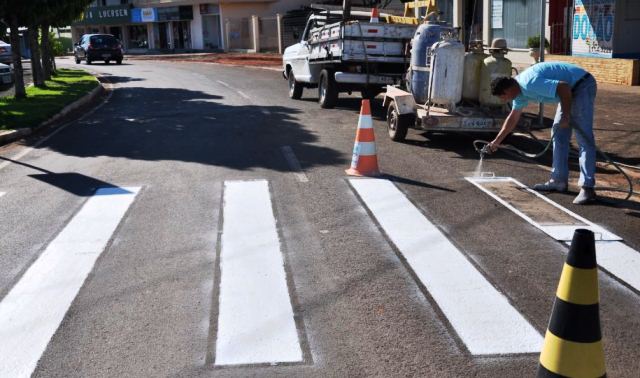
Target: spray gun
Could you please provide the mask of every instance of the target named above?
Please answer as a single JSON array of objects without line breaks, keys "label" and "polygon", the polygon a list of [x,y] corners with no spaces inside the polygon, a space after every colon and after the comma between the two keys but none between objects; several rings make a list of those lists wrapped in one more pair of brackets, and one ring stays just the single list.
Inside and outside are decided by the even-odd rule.
[{"label": "spray gun", "polygon": [[[482,160],[486,154],[487,155],[488,155],[492,153],[490,146],[490,142],[482,140],[477,140],[473,142],[474,146],[474,148],[480,155],[480,159]],[[479,148],[478,144],[484,144],[483,148]]]},{"label": "spray gun", "polygon": [[480,151],[481,159],[485,156],[483,155],[491,154],[490,144],[486,144]]}]

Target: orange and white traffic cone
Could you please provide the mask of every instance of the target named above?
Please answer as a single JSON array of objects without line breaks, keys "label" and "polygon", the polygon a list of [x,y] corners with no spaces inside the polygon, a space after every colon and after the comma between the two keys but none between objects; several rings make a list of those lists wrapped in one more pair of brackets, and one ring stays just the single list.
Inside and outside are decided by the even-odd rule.
[{"label": "orange and white traffic cone", "polygon": [[377,7],[373,7],[371,13],[370,23],[379,23],[379,12]]},{"label": "orange and white traffic cone", "polygon": [[369,100],[363,98],[361,108],[353,153],[351,167],[345,171],[348,175],[357,176],[379,176],[380,172],[378,166],[376,150],[375,137],[372,120]]}]

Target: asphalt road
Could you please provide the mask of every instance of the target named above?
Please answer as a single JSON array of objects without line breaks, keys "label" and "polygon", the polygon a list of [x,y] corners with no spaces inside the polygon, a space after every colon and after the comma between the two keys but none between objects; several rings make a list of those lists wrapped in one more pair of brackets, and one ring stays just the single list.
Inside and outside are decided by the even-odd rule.
[{"label": "asphalt road", "polygon": [[[0,157],[11,164],[0,165],[0,258],[0,298],[5,297],[89,200],[97,187],[141,187],[43,352],[33,374],[40,377],[135,376],[318,376],[533,377],[539,361],[537,353],[476,355],[471,352],[433,296],[410,269],[406,260],[349,184],[344,171],[350,164],[360,102],[357,96],[344,96],[335,110],[321,110],[317,104],[315,90],[305,90],[301,101],[288,100],[286,83],[278,71],[202,64],[126,61],[122,66],[97,64],[83,67],[101,73],[113,90],[105,104],[46,139],[0,148]],[[545,332],[567,249],[464,180],[466,174],[475,170],[479,159],[472,147],[473,135],[427,135],[411,130],[406,144],[388,140],[380,100],[372,104],[380,170],[426,216],[486,279],[542,336]],[[216,366],[216,335],[220,305],[220,235],[224,227],[223,196],[225,180],[268,180],[303,361],[298,363]],[[635,377],[640,369],[640,293],[606,272],[600,272],[600,313],[608,376]],[[575,193],[550,195],[554,201],[620,235],[633,249],[640,250],[640,218],[624,207],[603,204],[581,207],[570,204]],[[500,154],[485,161],[483,170],[513,177],[528,185],[547,179],[545,168]],[[304,171],[295,173],[282,150],[288,145]],[[247,239],[261,232],[248,226],[245,231]]]}]

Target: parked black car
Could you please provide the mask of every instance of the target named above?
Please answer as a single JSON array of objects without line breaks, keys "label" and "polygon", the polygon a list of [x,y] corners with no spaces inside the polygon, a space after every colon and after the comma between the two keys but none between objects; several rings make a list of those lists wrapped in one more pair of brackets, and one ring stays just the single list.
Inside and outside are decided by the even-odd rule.
[{"label": "parked black car", "polygon": [[76,43],[74,47],[74,54],[77,65],[80,63],[82,59],[85,59],[87,64],[90,64],[94,61],[104,61],[107,65],[110,61],[114,61],[118,64],[121,64],[123,59],[122,45],[119,40],[112,35],[108,34],[86,34],[81,37],[80,42]]}]

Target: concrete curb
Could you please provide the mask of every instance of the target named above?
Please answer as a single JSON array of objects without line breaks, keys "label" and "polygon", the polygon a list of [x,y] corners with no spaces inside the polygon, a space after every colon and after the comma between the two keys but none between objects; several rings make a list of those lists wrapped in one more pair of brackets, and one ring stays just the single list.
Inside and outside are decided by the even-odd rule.
[{"label": "concrete curb", "polygon": [[37,126],[32,128],[23,128],[11,130],[0,131],[0,146],[8,144],[31,134],[35,131],[43,127],[50,125],[71,112],[83,106],[92,101],[101,94],[102,94],[105,89],[102,83],[98,81],[98,86],[90,92],[79,99],[64,107],[61,111]]}]

